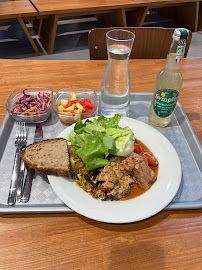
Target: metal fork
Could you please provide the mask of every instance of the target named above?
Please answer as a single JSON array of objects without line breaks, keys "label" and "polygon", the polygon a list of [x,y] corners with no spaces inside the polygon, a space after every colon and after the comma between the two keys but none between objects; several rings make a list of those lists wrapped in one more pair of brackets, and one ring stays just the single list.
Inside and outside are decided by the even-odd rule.
[{"label": "metal fork", "polygon": [[16,201],[17,189],[18,184],[18,180],[21,163],[21,155],[23,147],[25,147],[27,142],[27,140],[28,128],[27,130],[24,122],[16,122],[16,133],[15,144],[16,150],[14,162],[12,175],[11,182],[8,199],[8,205],[14,205]]}]

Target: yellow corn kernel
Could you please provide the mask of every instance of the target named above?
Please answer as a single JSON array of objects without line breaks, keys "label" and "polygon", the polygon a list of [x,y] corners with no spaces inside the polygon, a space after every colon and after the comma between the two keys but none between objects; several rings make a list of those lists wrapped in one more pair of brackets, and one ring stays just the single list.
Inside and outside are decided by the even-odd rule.
[{"label": "yellow corn kernel", "polygon": [[60,101],[62,106],[64,107],[67,106],[69,101],[67,100],[62,100]]},{"label": "yellow corn kernel", "polygon": [[63,112],[64,108],[61,104],[59,107],[58,105],[58,110],[59,112]]},{"label": "yellow corn kernel", "polygon": [[71,92],[70,95],[70,100],[77,100],[75,92]]},{"label": "yellow corn kernel", "polygon": [[77,101],[76,106],[77,108],[81,110],[83,111],[81,112],[85,112],[85,108],[78,102]]}]

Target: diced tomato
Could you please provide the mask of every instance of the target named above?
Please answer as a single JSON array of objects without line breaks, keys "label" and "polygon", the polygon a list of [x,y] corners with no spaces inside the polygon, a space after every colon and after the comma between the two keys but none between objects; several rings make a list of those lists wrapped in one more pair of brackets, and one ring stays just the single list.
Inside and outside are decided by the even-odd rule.
[{"label": "diced tomato", "polygon": [[91,102],[89,102],[85,100],[85,101],[83,105],[84,108],[87,109],[93,109],[94,107]]},{"label": "diced tomato", "polygon": [[89,98],[85,98],[84,100],[92,104],[91,99]]},{"label": "diced tomato", "polygon": [[142,155],[147,158],[148,162],[148,165],[151,166],[157,167],[158,165],[158,161],[151,153],[147,152],[146,152]]},{"label": "diced tomato", "polygon": [[134,153],[141,154],[142,152],[142,148],[139,144],[135,143],[134,144]]},{"label": "diced tomato", "polygon": [[76,103],[76,101],[74,100],[70,100],[67,107],[70,107],[71,105]]},{"label": "diced tomato", "polygon": [[85,99],[81,99],[77,101],[82,105],[82,107],[85,101]]},{"label": "diced tomato", "polygon": [[86,109],[86,111],[90,112],[88,111],[90,110],[91,112],[94,107],[90,99],[88,98],[84,98],[86,99],[81,99],[77,101]]},{"label": "diced tomato", "polygon": [[85,113],[86,112],[91,112],[93,110],[91,109],[86,109]]}]

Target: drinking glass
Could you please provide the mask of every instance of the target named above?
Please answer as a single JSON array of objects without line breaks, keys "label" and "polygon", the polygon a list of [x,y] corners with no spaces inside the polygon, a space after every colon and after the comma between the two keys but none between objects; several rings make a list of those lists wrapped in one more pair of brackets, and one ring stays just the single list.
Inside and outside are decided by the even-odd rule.
[{"label": "drinking glass", "polygon": [[108,59],[105,70],[101,86],[98,110],[99,114],[102,115],[111,116],[118,113],[124,116],[128,116],[129,107],[130,99],[130,77],[128,61],[130,55],[134,40],[135,36],[132,32],[126,30],[117,29],[111,30],[106,34],[106,36]]}]

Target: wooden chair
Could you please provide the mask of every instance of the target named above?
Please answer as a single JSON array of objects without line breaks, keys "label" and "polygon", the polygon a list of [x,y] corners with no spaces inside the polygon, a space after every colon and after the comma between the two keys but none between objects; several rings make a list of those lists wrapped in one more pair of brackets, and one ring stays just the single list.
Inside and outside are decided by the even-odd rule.
[{"label": "wooden chair", "polygon": [[[131,27],[126,28],[120,27],[116,28],[104,28],[94,29],[89,32],[88,40],[89,42],[90,60],[103,60],[107,59],[106,37],[106,33],[110,30],[115,29],[123,29],[131,31],[135,34],[135,38],[133,46],[130,57],[132,59],[165,59],[169,51],[170,45],[172,41],[172,36],[175,28],[161,28]],[[192,32],[190,30],[188,39],[186,44],[186,48],[184,57],[186,57],[188,52],[192,36]]]}]

